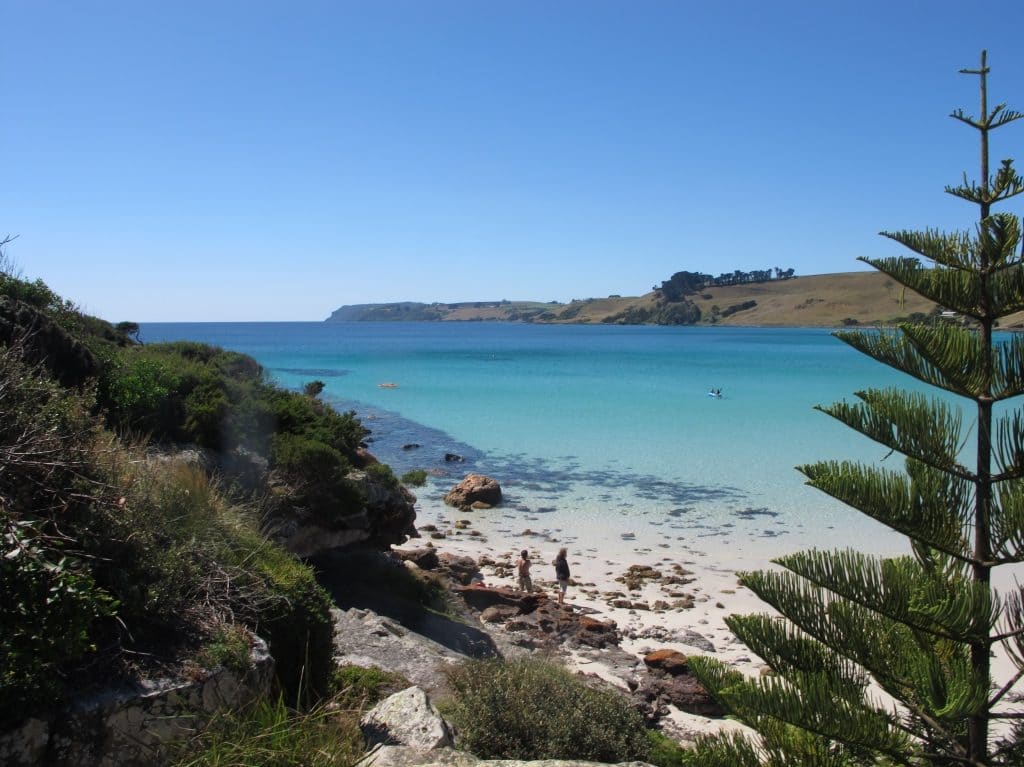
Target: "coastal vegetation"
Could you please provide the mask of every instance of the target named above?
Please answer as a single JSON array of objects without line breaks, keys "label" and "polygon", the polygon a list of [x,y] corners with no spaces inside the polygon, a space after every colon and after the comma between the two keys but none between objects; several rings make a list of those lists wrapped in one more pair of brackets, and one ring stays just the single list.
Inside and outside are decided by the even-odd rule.
[{"label": "coastal vegetation", "polygon": [[648,760],[652,746],[642,719],[626,697],[617,691],[592,687],[562,666],[542,659],[526,657],[512,660],[489,659],[467,661],[448,670],[447,674],[453,694],[440,708],[458,730],[461,746],[481,758],[529,760],[552,759],[578,759],[611,763]]},{"label": "coastal vegetation", "polygon": [[[189,667],[245,666],[254,632],[268,641],[285,701],[317,698],[332,690],[332,629],[329,598],[307,566],[266,538],[281,521],[300,513],[329,529],[338,518],[364,508],[363,488],[351,479],[366,431],[352,413],[339,413],[317,399],[318,391],[286,392],[267,382],[259,365],[246,356],[195,343],[139,346],[134,323],[111,324],[82,312],[40,282],[22,279],[5,256],[0,256],[0,411],[0,543],[0,578],[6,595],[0,606],[0,727],[58,705],[69,696],[107,683],[164,674],[189,674]],[[371,481],[398,485],[387,466],[374,466]]]},{"label": "coastal vegetation", "polygon": [[990,172],[988,134],[1024,116],[1003,106],[988,107],[986,54],[983,50],[979,69],[961,71],[980,78],[980,113],[976,119],[957,109],[951,116],[980,132],[981,152],[980,180],[946,188],[947,193],[979,206],[979,220],[974,234],[903,231],[884,234],[914,253],[910,256],[866,261],[895,282],[972,321],[969,327],[948,323],[900,323],[896,329],[835,334],[858,351],[921,382],[965,400],[972,426],[964,427],[965,414],[945,399],[895,388],[859,391],[855,403],[841,402],[820,410],[906,459],[904,471],[845,461],[825,461],[799,467],[809,484],[909,538],[912,555],[881,560],[855,551],[810,551],[775,560],[782,570],[742,573],[739,580],[781,615],[731,616],[727,622],[737,637],[769,664],[774,673],[754,680],[709,658],[692,658],[692,668],[717,698],[756,733],[705,738],[690,757],[694,765],[1018,765],[1024,763],[1024,729],[1018,684],[1024,676],[1024,593],[1018,583],[997,591],[994,574],[1024,561],[1024,420],[1007,405],[1024,393],[1024,345],[1016,338],[997,341],[992,334],[998,320],[1024,309],[1024,259],[1019,218],[990,208],[1024,191],[1024,182],[1008,160]]}]

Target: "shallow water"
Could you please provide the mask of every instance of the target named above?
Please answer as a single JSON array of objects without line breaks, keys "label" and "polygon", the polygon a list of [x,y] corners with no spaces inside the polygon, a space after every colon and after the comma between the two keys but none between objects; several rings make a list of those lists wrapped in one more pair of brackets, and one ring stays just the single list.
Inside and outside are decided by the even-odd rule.
[{"label": "shallow water", "polygon": [[[144,342],[185,339],[204,341],[253,355],[279,384],[294,389],[315,378],[327,384],[322,396],[340,408],[355,410],[373,431],[371,450],[400,473],[416,467],[442,474],[416,493],[430,505],[467,471],[480,471],[499,479],[507,496],[502,512],[480,519],[483,533],[508,534],[527,527],[551,539],[596,549],[635,540],[638,547],[683,547],[730,561],[763,558],[799,548],[853,545],[885,554],[903,550],[902,540],[860,514],[804,486],[795,465],[827,458],[883,461],[887,452],[812,408],[846,398],[862,387],[913,383],[860,355],[822,330],[525,325],[490,323],[192,323],[142,325]],[[465,462],[445,462],[445,453],[459,454]],[[706,395],[711,388],[722,389],[721,400]]]}]

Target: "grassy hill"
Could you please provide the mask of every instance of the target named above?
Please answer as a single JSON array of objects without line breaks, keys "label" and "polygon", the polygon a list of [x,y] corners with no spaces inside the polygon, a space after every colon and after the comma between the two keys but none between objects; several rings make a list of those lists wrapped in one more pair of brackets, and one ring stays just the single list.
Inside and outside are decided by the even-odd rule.
[{"label": "grassy hill", "polygon": [[[835,327],[847,324],[869,325],[890,323],[917,313],[929,314],[937,309],[935,304],[903,289],[883,273],[865,271],[805,276],[786,280],[708,288],[688,297],[700,311],[699,325],[803,327]],[[653,292],[637,297],[589,298],[568,303],[519,301],[485,301],[450,304],[377,304],[364,307],[341,307],[329,320],[431,319],[437,321],[521,321],[539,323],[606,323],[639,324],[649,320],[640,319],[658,307],[658,295]],[[1021,327],[1024,315],[1008,318],[1005,327]],[[389,312],[382,309],[390,306],[419,307]]]}]

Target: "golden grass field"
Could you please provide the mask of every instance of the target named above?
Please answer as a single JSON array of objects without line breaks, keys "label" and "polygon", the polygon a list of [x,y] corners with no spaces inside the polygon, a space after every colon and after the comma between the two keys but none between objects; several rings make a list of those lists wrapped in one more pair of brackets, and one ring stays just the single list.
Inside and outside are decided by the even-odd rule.
[{"label": "golden grass field", "polygon": [[[904,288],[887,275],[872,270],[796,277],[792,279],[726,287],[712,287],[688,297],[701,311],[700,325],[780,327],[815,327],[870,326],[891,324],[917,313],[929,314],[937,309],[935,304]],[[559,324],[580,323],[600,324],[632,308],[655,308],[658,302],[654,292],[639,297],[617,296],[576,300],[570,303],[526,301],[485,301],[454,304],[432,304],[431,308],[440,312],[443,321],[524,321]],[[999,325],[1005,329],[1024,328],[1023,312],[1004,319]],[[730,307],[754,301],[752,307],[729,313]]]},{"label": "golden grass field", "polygon": [[[718,306],[720,311],[734,305],[753,300],[756,306],[721,319],[714,323],[726,326],[765,326],[836,327],[851,319],[862,325],[885,323],[919,312],[927,313],[933,310],[934,304],[902,288],[889,277],[877,272],[852,272],[835,274],[804,276],[788,280],[736,286],[710,288],[689,298],[701,309],[702,324],[711,324],[712,307]],[[506,305],[487,303],[478,308],[460,307],[445,315],[445,320],[515,320],[515,313],[541,308],[554,314],[554,319],[537,318],[532,321],[598,323],[631,307],[650,307],[655,305],[655,295],[651,293],[638,297],[593,298],[571,304],[546,304],[516,301]],[[577,309],[571,318],[563,319],[558,316],[569,307]]]}]

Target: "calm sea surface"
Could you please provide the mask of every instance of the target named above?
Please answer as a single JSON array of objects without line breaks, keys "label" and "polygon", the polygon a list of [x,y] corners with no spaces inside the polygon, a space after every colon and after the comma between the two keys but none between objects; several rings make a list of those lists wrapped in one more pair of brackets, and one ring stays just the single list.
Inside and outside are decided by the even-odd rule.
[{"label": "calm sea surface", "polygon": [[[882,461],[888,452],[812,408],[846,398],[863,387],[913,383],[856,352],[821,330],[528,325],[489,323],[192,323],[142,325],[142,341],[199,340],[252,355],[283,387],[296,388],[316,378],[327,384],[323,396],[341,409],[354,409],[373,431],[371,450],[400,473],[418,467],[444,474],[416,493],[430,504],[468,470],[480,471],[498,479],[507,493],[501,533],[526,525],[593,542],[617,538],[685,538],[728,554],[755,549],[774,553],[811,546],[853,545],[887,554],[899,549],[899,539],[857,513],[804,486],[795,465],[827,458]],[[464,456],[464,464],[444,462],[445,452]],[[706,395],[713,388],[723,391],[721,400]]]}]

